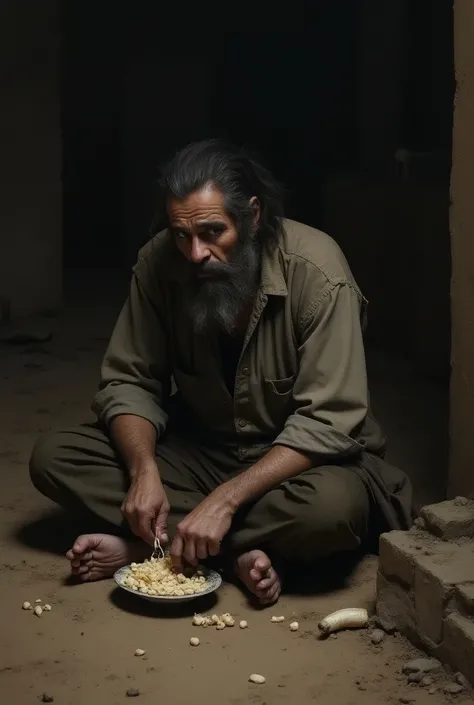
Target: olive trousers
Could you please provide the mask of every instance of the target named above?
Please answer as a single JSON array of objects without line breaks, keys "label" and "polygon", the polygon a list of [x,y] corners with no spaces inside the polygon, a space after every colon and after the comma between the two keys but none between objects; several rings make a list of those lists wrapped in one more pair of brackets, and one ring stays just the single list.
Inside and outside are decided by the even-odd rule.
[{"label": "olive trousers", "polygon": [[[371,503],[366,486],[352,466],[327,465],[314,468],[280,484],[258,500],[237,512],[224,545],[226,550],[236,554],[258,548],[264,550],[274,560],[311,563],[317,559],[336,553],[357,550],[367,536]],[[33,483],[38,490],[67,511],[74,514],[94,531],[99,523],[105,531],[131,538],[131,533],[121,513],[121,506],[129,486],[128,474],[104,428],[98,424],[87,424],[74,428],[45,435],[36,442],[30,462],[30,474]],[[249,467],[221,448],[200,447],[185,437],[170,432],[164,435],[156,446],[157,462],[170,505],[168,533],[171,539],[178,523],[218,486]]]}]

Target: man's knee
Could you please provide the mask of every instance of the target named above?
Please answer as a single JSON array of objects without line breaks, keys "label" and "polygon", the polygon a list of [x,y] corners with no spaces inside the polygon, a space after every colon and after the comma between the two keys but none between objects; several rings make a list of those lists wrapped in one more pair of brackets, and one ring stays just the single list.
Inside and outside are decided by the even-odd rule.
[{"label": "man's knee", "polygon": [[51,483],[52,474],[57,466],[61,445],[58,433],[50,433],[42,436],[37,440],[33,448],[29,464],[30,477],[33,484],[40,492],[46,493],[47,488]]},{"label": "man's knee", "polygon": [[361,479],[353,471],[341,469],[334,472],[332,468],[329,476],[316,483],[314,489],[306,494],[306,501],[295,505],[293,523],[294,534],[299,536],[299,542],[304,550],[322,556],[341,551],[354,550],[360,546],[368,531],[369,509],[369,498],[367,490]]}]

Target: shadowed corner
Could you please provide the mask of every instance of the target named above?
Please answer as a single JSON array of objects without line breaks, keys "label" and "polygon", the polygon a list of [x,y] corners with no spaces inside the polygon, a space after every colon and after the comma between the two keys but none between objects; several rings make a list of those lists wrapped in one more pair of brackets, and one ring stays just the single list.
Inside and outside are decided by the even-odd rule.
[{"label": "shadowed corner", "polygon": [[219,602],[219,596],[215,593],[211,594],[185,602],[173,604],[169,602],[164,603],[150,601],[122,590],[118,586],[109,593],[109,598],[112,604],[122,610],[131,614],[162,619],[175,619],[192,616],[196,613],[207,612],[215,609]]},{"label": "shadowed corner", "polygon": [[284,588],[284,593],[299,596],[320,596],[350,587],[355,574],[368,555],[364,550],[353,552],[343,553],[323,558],[309,566],[305,570],[287,567]]}]

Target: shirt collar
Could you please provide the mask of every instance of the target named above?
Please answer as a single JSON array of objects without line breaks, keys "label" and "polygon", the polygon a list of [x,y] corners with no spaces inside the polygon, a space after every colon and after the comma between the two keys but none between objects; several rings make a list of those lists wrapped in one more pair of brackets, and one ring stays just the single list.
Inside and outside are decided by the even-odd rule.
[{"label": "shirt collar", "polygon": [[280,247],[277,245],[270,250],[266,248],[262,255],[261,289],[266,295],[281,296],[288,296],[288,290],[285,279],[282,264]]}]

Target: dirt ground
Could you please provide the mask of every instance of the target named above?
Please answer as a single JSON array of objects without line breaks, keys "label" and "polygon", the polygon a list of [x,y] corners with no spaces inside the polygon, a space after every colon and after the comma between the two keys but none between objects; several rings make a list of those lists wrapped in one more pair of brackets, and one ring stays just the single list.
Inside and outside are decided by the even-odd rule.
[{"label": "dirt ground", "polygon": [[[374,607],[376,558],[364,559],[343,585],[330,592],[321,589],[315,594],[285,595],[276,609],[255,612],[237,588],[226,584],[218,593],[216,602],[195,603],[187,612],[176,608],[162,609],[115,589],[112,581],[83,585],[70,584],[64,554],[76,530],[47,500],[38,495],[29,483],[27,464],[33,442],[39,433],[87,420],[98,377],[99,364],[122,293],[119,288],[106,304],[99,305],[92,291],[85,303],[73,295],[61,317],[42,320],[42,326],[53,330],[52,341],[0,346],[0,546],[1,550],[0,591],[0,702],[27,705],[39,702],[44,692],[61,705],[116,705],[128,701],[126,691],[131,687],[140,690],[138,701],[144,705],[160,702],[173,705],[191,702],[213,705],[278,705],[292,699],[301,705],[316,702],[326,705],[379,705],[383,702],[445,703],[441,685],[451,680],[444,674],[434,695],[419,686],[409,686],[401,673],[403,662],[418,653],[399,637],[387,636],[380,646],[373,646],[366,631],[340,633],[337,639],[317,640],[317,620],[334,609],[350,606]],[[440,482],[425,482],[427,473],[434,472],[428,450],[441,435],[442,412],[436,390],[426,391],[433,395],[420,413],[426,425],[413,429],[418,401],[407,405],[400,428],[406,432],[398,456],[424,457],[416,482],[428,492],[437,493]],[[248,620],[249,629],[203,630],[191,626],[192,611],[213,611]],[[390,389],[379,384],[379,398],[386,401],[385,417],[393,420],[401,408],[400,386],[393,372]],[[53,609],[40,618],[20,608],[24,600],[49,602]],[[250,673],[261,673],[267,678],[264,686],[248,683]],[[288,617],[284,624],[272,624],[269,617],[276,612]],[[299,632],[288,631],[289,617],[299,620]],[[199,648],[191,648],[188,639],[195,634],[202,639]],[[133,655],[136,648],[147,650],[143,658]],[[407,379],[405,387],[413,392],[413,383]],[[469,702],[464,696],[457,696],[457,702]]]}]

